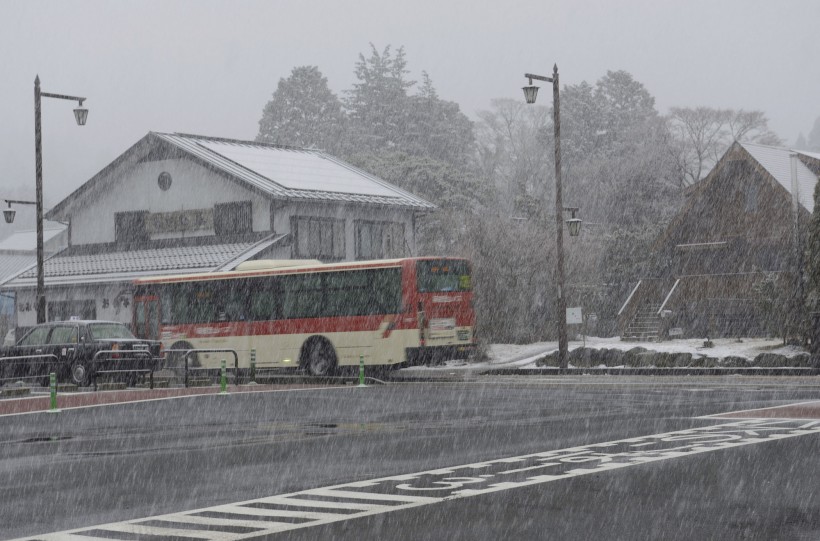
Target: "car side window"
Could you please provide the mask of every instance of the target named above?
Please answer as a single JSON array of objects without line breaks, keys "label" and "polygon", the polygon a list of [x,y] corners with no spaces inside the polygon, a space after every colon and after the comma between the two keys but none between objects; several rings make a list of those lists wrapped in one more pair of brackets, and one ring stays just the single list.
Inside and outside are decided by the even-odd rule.
[{"label": "car side window", "polygon": [[53,329],[49,339],[49,344],[76,344],[78,341],[78,330],[76,326],[58,326]]},{"label": "car side window", "polygon": [[33,346],[45,344],[51,327],[37,327],[22,338],[18,345],[25,346]]}]

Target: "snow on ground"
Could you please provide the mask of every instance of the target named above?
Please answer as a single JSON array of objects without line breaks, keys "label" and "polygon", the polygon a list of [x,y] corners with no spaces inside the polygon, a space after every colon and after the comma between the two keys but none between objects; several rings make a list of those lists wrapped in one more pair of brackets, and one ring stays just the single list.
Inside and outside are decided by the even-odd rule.
[{"label": "snow on ground", "polygon": [[[704,339],[685,339],[654,342],[621,341],[619,337],[604,338],[596,337],[586,337],[586,347],[597,349],[616,349],[626,351],[635,347],[642,347],[648,350],[675,353],[690,353],[695,357],[706,357],[721,358],[732,356],[754,359],[758,354],[765,352],[779,354],[789,357],[805,352],[804,348],[793,346],[784,346],[781,339],[744,338],[741,342],[736,339],[713,339],[713,347],[704,347]],[[476,363],[458,360],[449,361],[442,366],[432,368],[445,369],[532,368],[536,368],[535,360],[558,349],[556,341],[522,345],[510,344],[493,344],[489,346],[488,361]],[[569,351],[584,346],[584,341],[572,339],[569,343]],[[432,367],[413,367],[405,370],[428,369]]]}]

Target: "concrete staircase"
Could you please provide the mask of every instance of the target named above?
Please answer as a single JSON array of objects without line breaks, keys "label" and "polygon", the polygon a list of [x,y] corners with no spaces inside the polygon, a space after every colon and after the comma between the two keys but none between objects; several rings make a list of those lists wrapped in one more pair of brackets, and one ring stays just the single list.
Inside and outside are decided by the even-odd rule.
[{"label": "concrete staircase", "polygon": [[647,304],[641,305],[622,336],[622,340],[629,341],[654,341],[658,340],[659,333],[661,326],[661,319],[658,313],[661,304]]}]

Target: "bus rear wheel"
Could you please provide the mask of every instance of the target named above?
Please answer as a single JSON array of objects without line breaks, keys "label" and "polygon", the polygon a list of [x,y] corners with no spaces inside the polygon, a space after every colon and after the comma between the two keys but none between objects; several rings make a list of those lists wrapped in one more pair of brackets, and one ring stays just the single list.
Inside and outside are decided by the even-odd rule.
[{"label": "bus rear wheel", "polygon": [[332,375],[335,370],[337,360],[333,346],[325,340],[318,339],[310,342],[307,346],[304,365],[310,375],[322,377]]}]

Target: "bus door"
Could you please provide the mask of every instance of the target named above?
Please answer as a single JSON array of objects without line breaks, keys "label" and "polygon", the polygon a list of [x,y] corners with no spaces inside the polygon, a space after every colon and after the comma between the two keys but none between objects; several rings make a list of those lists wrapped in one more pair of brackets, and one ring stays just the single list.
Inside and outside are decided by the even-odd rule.
[{"label": "bus door", "polygon": [[134,316],[134,334],[139,338],[154,340],[159,340],[160,316],[160,311],[159,298],[155,296],[143,296],[134,298],[135,309]]}]

